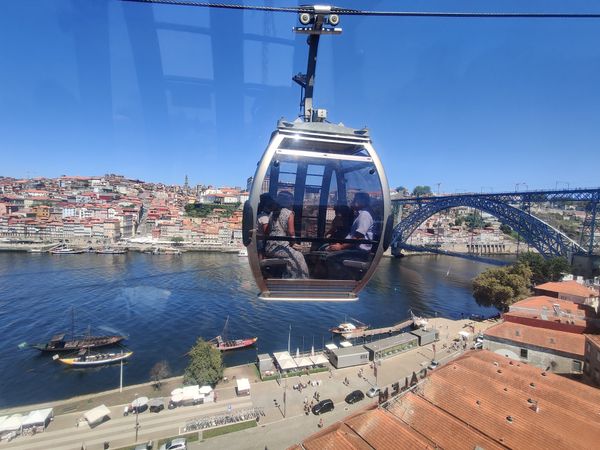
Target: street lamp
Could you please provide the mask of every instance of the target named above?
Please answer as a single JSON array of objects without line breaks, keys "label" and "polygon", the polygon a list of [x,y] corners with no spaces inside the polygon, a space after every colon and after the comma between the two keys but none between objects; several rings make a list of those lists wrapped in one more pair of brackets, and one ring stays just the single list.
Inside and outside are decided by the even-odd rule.
[{"label": "street lamp", "polygon": [[138,413],[139,415],[139,409],[137,403],[138,394],[136,393],[135,392],[135,397],[134,404],[136,416],[135,431],[135,442],[139,441],[138,440],[138,434],[140,426],[139,423],[139,418]]}]

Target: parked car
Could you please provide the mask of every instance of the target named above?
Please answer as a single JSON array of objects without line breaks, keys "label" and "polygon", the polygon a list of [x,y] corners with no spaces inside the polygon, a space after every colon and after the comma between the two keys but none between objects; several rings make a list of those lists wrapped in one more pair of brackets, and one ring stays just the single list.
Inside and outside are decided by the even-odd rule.
[{"label": "parked car", "polygon": [[429,364],[427,368],[430,370],[434,370],[435,369],[439,366],[439,362],[435,360],[432,360],[430,364]]},{"label": "parked car", "polygon": [[351,404],[358,402],[364,399],[364,393],[360,390],[355,390],[347,395],[345,399],[346,403]]},{"label": "parked car", "polygon": [[136,445],[133,450],[151,450],[153,447],[153,441],[148,441],[148,442]]},{"label": "parked car", "polygon": [[186,438],[177,438],[167,442],[161,446],[159,450],[187,450],[187,444],[186,446],[187,441]]},{"label": "parked car", "polygon": [[158,413],[164,409],[164,400],[161,398],[155,398],[150,400],[148,403],[150,412]]},{"label": "parked car", "polygon": [[377,386],[373,386],[367,391],[366,395],[370,398],[372,398],[378,395],[380,391],[380,388]]},{"label": "parked car", "polygon": [[313,406],[312,410],[313,414],[317,415],[325,413],[333,410],[334,408],[334,404],[332,400],[330,399],[326,399],[319,402],[315,405]]}]

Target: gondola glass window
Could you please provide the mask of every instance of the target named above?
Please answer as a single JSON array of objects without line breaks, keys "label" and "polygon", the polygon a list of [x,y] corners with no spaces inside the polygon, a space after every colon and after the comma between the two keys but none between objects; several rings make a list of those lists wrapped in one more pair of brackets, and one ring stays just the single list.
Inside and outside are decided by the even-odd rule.
[{"label": "gondola glass window", "polygon": [[389,211],[389,190],[381,164],[371,144],[368,132],[325,123],[307,123],[299,122],[281,122],[258,166],[246,210],[244,227],[247,231],[250,262],[262,297],[267,299],[344,300],[356,299],[358,292],[369,279],[389,240],[385,240]]}]

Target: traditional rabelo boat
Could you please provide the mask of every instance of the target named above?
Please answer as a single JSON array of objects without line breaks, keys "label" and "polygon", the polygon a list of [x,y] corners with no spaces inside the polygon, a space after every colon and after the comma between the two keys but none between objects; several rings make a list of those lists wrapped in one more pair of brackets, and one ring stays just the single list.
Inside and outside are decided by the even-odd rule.
[{"label": "traditional rabelo boat", "polygon": [[75,367],[88,367],[109,364],[124,360],[130,357],[134,353],[130,351],[117,353],[116,352],[104,353],[92,353],[87,349],[82,349],[77,356],[71,357],[64,357],[62,358],[56,355],[52,358],[64,364]]},{"label": "traditional rabelo boat", "polygon": [[218,350],[223,351],[238,349],[251,346],[257,342],[257,337],[242,339],[229,339],[225,338],[229,317],[227,317],[222,333],[210,341]]},{"label": "traditional rabelo boat", "polygon": [[75,337],[71,339],[65,339],[65,333],[53,336],[50,341],[44,344],[35,344],[31,346],[43,352],[73,352],[87,348],[96,348],[114,345],[125,339],[125,336],[116,335],[102,336],[87,336]]}]

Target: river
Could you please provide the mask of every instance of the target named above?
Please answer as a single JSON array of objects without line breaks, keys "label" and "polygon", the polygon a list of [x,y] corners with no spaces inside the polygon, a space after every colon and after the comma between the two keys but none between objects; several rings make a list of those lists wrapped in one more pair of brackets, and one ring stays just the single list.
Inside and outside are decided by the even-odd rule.
[{"label": "river", "polygon": [[185,355],[199,336],[209,339],[221,333],[226,317],[230,315],[229,330],[232,337],[258,336],[258,348],[226,354],[224,363],[232,365],[255,361],[256,354],[287,349],[288,333],[291,325],[291,349],[319,349],[332,338],[327,329],[352,316],[374,327],[390,325],[407,318],[409,309],[421,314],[458,318],[462,313],[492,315],[496,313],[494,309],[478,307],[471,295],[471,279],[489,265],[478,262],[438,255],[418,255],[400,259],[384,258],[376,274],[356,302],[341,303],[267,302],[258,299],[247,261],[234,254],[208,253],[187,253],[179,256],[132,253],[125,255],[61,255],[14,253],[0,253],[0,375],[0,407],[49,401],[119,387],[119,366],[90,369],[66,368],[45,355],[24,345],[47,341],[55,333],[71,331],[71,310],[75,312],[75,329],[82,333],[90,327],[95,334],[121,333],[129,336],[125,344],[135,353],[124,367],[124,384],[133,384],[149,381],[149,371],[156,362],[166,359],[174,375],[182,373],[187,363]]}]

